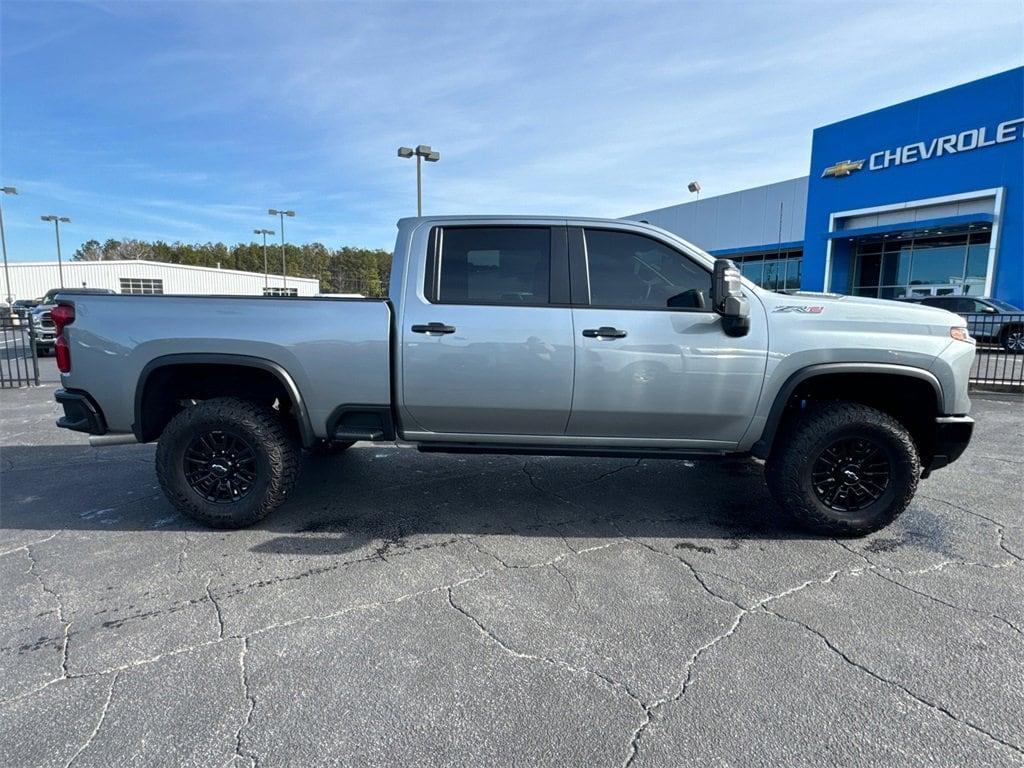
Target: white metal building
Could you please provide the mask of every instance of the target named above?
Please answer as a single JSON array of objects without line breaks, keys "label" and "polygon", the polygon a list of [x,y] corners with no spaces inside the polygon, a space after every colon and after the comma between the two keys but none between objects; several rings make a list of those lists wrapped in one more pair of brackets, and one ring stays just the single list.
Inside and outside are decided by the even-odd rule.
[{"label": "white metal building", "polygon": [[[125,261],[66,261],[62,263],[63,285],[68,288],[106,288],[122,294],[257,295],[283,295],[314,296],[319,292],[319,281],[315,279],[287,277],[286,283],[278,276],[259,273],[140,260]],[[42,296],[49,290],[61,286],[58,262],[20,262],[9,264],[10,294],[4,276],[0,272],[0,281],[3,285],[0,300],[11,294],[14,299],[30,299]]]}]

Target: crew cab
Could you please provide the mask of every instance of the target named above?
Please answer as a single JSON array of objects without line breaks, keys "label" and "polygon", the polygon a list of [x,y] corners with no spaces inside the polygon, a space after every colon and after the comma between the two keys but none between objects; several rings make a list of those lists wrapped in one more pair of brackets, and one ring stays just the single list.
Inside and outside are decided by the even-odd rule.
[{"label": "crew cab", "polygon": [[764,459],[769,489],[782,507],[808,526],[833,535],[859,535],[885,526],[909,504],[921,476],[960,457],[973,429],[966,383],[976,348],[961,317],[930,307],[837,295],[770,293],[745,280],[730,261],[716,259],[669,232],[646,224],[619,220],[531,217],[425,217],[399,221],[388,299],[60,295],[52,315],[58,328],[57,355],[63,387],[55,394],[65,413],[58,426],[90,433],[95,444],[157,441],[156,472],[166,496],[180,512],[212,526],[235,527],[256,523],[284,501],[298,476],[300,450],[342,451],[357,441],[398,441],[424,451],[677,458],[739,455]]}]

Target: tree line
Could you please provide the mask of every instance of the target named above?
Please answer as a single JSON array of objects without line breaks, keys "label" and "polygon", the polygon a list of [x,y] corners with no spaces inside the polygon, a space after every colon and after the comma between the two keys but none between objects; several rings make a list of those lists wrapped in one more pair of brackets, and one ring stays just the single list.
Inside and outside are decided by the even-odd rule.
[{"label": "tree line", "polygon": [[[287,275],[319,279],[321,293],[359,293],[365,296],[386,296],[392,258],[389,250],[346,247],[331,249],[318,242],[300,245],[285,245]],[[264,252],[262,243],[239,243],[230,247],[222,242],[195,244],[159,241],[147,242],[133,239],[121,240],[109,239],[104,242],[89,240],[76,250],[72,259],[79,261],[146,260],[177,264],[239,270],[264,273]],[[268,245],[266,253],[268,274],[281,275],[281,245]]]}]

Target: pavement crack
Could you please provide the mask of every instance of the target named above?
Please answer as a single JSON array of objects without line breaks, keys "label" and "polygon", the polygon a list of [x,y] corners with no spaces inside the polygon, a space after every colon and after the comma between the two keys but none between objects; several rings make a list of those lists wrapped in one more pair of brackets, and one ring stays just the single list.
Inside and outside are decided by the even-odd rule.
[{"label": "pavement crack", "polygon": [[72,756],[65,765],[65,768],[69,768],[77,759],[91,744],[100,731],[103,725],[113,698],[114,689],[120,677],[120,672],[117,672],[113,675],[106,699],[101,710],[99,718],[94,728],[85,741]]},{"label": "pavement crack", "polygon": [[29,548],[50,541],[61,532],[57,531],[44,538],[25,543],[11,549],[0,552],[0,557],[25,550],[26,552]]},{"label": "pavement crack", "polygon": [[66,618],[63,600],[57,590],[48,586],[38,570],[38,562],[33,552],[33,545],[26,545],[25,551],[30,563],[29,574],[35,578],[43,592],[51,597],[56,602],[58,619],[62,626],[61,659],[60,663],[61,675],[59,679],[65,679],[69,677],[68,662],[68,649],[72,622]]},{"label": "pavement crack", "polygon": [[223,616],[221,607],[211,588],[212,576],[206,581],[205,589],[207,597],[215,611],[218,624],[218,639],[223,640],[225,636],[225,622]]},{"label": "pavement crack", "polygon": [[531,486],[538,492],[544,495],[550,496],[570,506],[578,507],[578,504],[556,492],[545,488],[540,485],[534,476],[530,471],[531,460],[527,460],[522,465],[521,470],[527,477]]},{"label": "pavement crack", "polygon": [[532,661],[567,670],[576,674],[582,674],[594,677],[613,690],[622,691],[642,710],[647,710],[641,698],[624,682],[617,680],[606,674],[589,668],[577,666],[556,658],[532,654],[517,650],[502,640],[470,612],[455,600],[452,588],[448,588],[447,593],[448,603],[451,608],[471,622],[483,637],[509,655],[520,660]]},{"label": "pavement crack", "polygon": [[[739,610],[728,627],[696,650],[684,665],[683,670],[684,674],[675,694],[661,698],[644,707],[646,714],[645,718],[634,732],[629,745],[629,753],[623,763],[623,768],[629,768],[639,754],[640,744],[644,734],[654,719],[658,710],[668,704],[680,701],[686,693],[693,679],[693,671],[702,655],[723,641],[733,636],[738,630],[746,616],[758,610],[769,612],[765,606],[772,601],[797,593],[812,586],[828,584],[842,574],[855,575],[868,569],[855,569],[851,571],[836,570],[821,578],[808,580],[798,585],[764,597],[749,608],[733,603]],[[728,602],[733,602],[724,598]]]},{"label": "pavement crack", "polygon": [[250,726],[256,703],[255,697],[252,692],[247,665],[247,656],[250,648],[248,636],[241,637],[242,645],[239,656],[240,676],[244,698],[246,703],[246,711],[245,716],[235,735],[235,749],[234,756],[249,761],[252,768],[259,768],[259,757],[254,753],[243,748],[243,731]]},{"label": "pavement crack", "polygon": [[583,483],[582,485],[591,485],[627,469],[639,467],[643,459],[638,459],[633,462],[603,473],[594,478]]},{"label": "pavement crack", "polygon": [[817,638],[830,650],[850,666],[885,684],[898,689],[917,702],[980,734],[1020,755],[1024,755],[1024,749],[988,731],[967,719],[958,716],[945,707],[921,696],[902,684],[878,673],[863,664],[856,661],[834,644],[824,633],[797,619],[786,616],[770,609],[763,609],[771,615],[800,627]]},{"label": "pavement crack", "polygon": [[176,567],[176,575],[181,576],[184,571],[185,561],[188,556],[187,549],[190,542],[188,535],[188,531],[182,531],[183,539],[183,544],[177,556]]},{"label": "pavement crack", "polygon": [[578,591],[576,586],[566,573],[560,568],[557,562],[551,564],[551,566],[554,570],[568,586],[574,604],[578,606],[580,605]]},{"label": "pavement crack", "polygon": [[1010,549],[1005,540],[1005,525],[992,518],[963,506],[944,499],[918,494],[923,498],[943,504],[969,515],[985,521],[991,524],[996,528],[997,536],[997,546],[1015,560],[1024,563],[1024,557]]},{"label": "pavement crack", "polygon": [[[880,578],[894,585],[939,604],[960,612],[971,613],[996,620],[1006,625],[1017,633],[1024,635],[1023,631],[1006,618],[998,614],[955,604],[942,599],[892,578],[878,569],[873,572]],[[965,563],[956,563],[963,565],[969,565]]]}]

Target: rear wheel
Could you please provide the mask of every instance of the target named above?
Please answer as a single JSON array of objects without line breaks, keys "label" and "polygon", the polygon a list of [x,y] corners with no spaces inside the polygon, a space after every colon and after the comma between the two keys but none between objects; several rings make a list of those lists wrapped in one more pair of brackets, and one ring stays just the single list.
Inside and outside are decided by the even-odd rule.
[{"label": "rear wheel", "polygon": [[885,527],[905,509],[915,493],[921,469],[916,447],[907,429],[892,417],[876,409],[856,403],[837,402],[820,406],[795,422],[779,436],[766,466],[766,478],[774,499],[791,515],[808,528],[833,535],[855,536],[869,533]]},{"label": "rear wheel", "polygon": [[299,465],[299,449],[277,413],[269,408],[236,398],[214,398],[185,409],[173,418],[160,436],[156,457],[157,475],[163,491],[180,513],[212,527],[237,528],[254,524],[282,504],[294,484]]},{"label": "rear wheel", "polygon": [[1024,353],[1024,327],[1018,326],[1009,326],[1004,328],[1000,335],[1000,343],[1006,352],[1013,354],[1020,354]]}]

